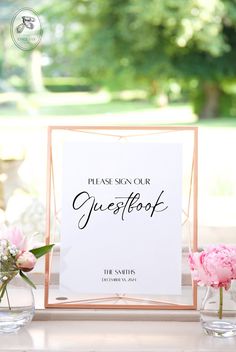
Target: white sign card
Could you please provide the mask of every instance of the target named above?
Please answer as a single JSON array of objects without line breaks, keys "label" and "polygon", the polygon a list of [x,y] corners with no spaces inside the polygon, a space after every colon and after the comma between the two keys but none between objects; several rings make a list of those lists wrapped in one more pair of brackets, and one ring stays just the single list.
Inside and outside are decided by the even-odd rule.
[{"label": "white sign card", "polygon": [[176,295],[181,294],[181,223],[182,201],[182,145],[177,143],[95,143],[65,142],[63,160],[62,203],[60,286],[60,292],[72,292],[80,294],[131,294]]}]

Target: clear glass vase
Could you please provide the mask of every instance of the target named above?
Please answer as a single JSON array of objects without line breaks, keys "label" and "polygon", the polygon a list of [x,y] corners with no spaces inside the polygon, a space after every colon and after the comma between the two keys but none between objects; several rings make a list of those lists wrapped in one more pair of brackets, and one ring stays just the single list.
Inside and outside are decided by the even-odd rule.
[{"label": "clear glass vase", "polygon": [[203,299],[200,311],[200,318],[203,330],[208,335],[219,337],[230,337],[236,335],[236,295],[235,284],[233,281],[231,287],[227,290],[224,288],[219,288],[207,287],[206,293]]},{"label": "clear glass vase", "polygon": [[18,272],[0,272],[0,288],[6,281],[8,277],[8,283],[7,281],[6,289],[3,295],[0,300],[0,333],[9,333],[17,331],[22,327],[29,323],[32,319],[34,315],[35,310],[35,306],[33,293],[31,288],[18,274]]}]

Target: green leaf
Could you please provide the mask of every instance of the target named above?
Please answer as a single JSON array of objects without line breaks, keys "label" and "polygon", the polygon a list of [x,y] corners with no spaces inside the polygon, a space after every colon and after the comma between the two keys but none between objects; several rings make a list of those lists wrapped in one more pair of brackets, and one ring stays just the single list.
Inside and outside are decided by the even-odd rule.
[{"label": "green leaf", "polygon": [[52,244],[44,246],[37,248],[31,249],[30,252],[35,255],[36,258],[39,258],[44,255],[50,252],[54,245],[55,244]]},{"label": "green leaf", "polygon": [[32,281],[20,270],[19,272],[21,277],[23,278],[21,279],[24,279],[27,284],[28,284],[35,289],[36,289],[36,287]]}]

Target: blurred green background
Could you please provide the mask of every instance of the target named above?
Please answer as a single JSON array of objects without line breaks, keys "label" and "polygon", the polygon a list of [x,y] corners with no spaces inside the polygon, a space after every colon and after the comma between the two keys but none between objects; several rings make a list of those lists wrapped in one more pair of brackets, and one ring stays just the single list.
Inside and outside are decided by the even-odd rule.
[{"label": "blurred green background", "polygon": [[[172,105],[178,107],[189,106],[197,119],[225,119],[221,122],[233,124],[236,112],[236,0],[73,0],[66,1],[49,0],[40,2],[26,1],[0,1],[0,31],[1,39],[0,62],[0,115],[5,116],[12,116],[16,114],[65,115],[75,115],[150,109]],[[39,14],[44,33],[41,42],[35,50],[26,52],[16,48],[10,36],[9,25],[14,14],[20,7],[30,6]],[[66,93],[67,97],[61,105],[61,96],[52,93]],[[58,104],[50,104],[48,97],[53,94],[54,103],[58,97]]]},{"label": "blurred green background", "polygon": [[[199,219],[201,242],[231,241],[235,243],[236,219],[236,166],[233,158],[236,148],[236,0],[52,0],[26,1],[0,1],[0,217],[0,222],[23,223],[28,232],[36,231],[43,234],[45,226],[46,160],[46,126],[50,124],[116,124],[125,125],[192,124],[200,126],[199,151]],[[10,24],[15,13],[20,9],[29,6],[38,13],[43,29],[42,41],[34,50],[24,51],[15,46],[10,34]]]}]

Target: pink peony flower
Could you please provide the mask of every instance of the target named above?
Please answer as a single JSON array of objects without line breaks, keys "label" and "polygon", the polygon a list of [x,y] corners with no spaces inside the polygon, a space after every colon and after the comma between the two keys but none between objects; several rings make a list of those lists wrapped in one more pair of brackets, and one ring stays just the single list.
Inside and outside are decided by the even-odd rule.
[{"label": "pink peony flower", "polygon": [[215,287],[225,287],[225,289],[230,288],[231,280],[236,279],[236,246],[216,245],[218,246],[210,246],[208,249],[201,252],[195,252],[189,255],[189,261],[192,277],[194,281],[198,283],[198,285],[203,286],[203,285]]},{"label": "pink peony flower", "polygon": [[23,252],[17,259],[16,264],[17,268],[21,270],[26,272],[31,271],[34,267],[35,265],[37,260],[35,256],[30,252]]},{"label": "pink peony flower", "polygon": [[16,248],[23,252],[27,250],[27,239],[24,235],[21,229],[17,227],[12,227],[14,228],[7,229],[5,233],[5,239],[9,241],[12,244],[16,246]]}]

